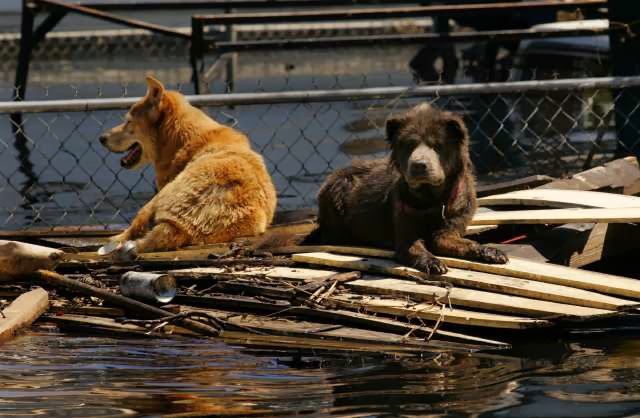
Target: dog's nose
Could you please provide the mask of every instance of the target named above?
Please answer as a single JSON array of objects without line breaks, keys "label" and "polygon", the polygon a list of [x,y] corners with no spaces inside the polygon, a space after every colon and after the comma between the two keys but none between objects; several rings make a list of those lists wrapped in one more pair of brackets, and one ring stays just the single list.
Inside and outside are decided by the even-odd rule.
[{"label": "dog's nose", "polygon": [[106,135],[100,135],[99,140],[102,145],[106,145],[107,139]]},{"label": "dog's nose", "polygon": [[410,175],[418,177],[423,176],[425,175],[427,171],[427,167],[426,163],[420,161],[416,161],[411,163],[410,168]]}]

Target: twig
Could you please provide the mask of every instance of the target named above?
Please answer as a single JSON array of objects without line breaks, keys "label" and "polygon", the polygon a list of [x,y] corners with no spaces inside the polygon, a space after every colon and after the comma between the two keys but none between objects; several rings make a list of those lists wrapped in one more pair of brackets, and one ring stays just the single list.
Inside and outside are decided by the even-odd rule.
[{"label": "twig", "polygon": [[336,281],[338,280],[334,281],[330,288],[323,294],[317,298],[315,302],[319,304],[326,298],[331,295],[335,291],[338,281]]},{"label": "twig", "polygon": [[435,334],[438,330],[440,326],[444,319],[444,312],[441,311],[440,317],[438,319],[432,329],[431,333],[427,336],[426,341],[430,341]]},{"label": "twig", "polygon": [[308,299],[308,301],[312,302],[318,295],[324,291],[326,287],[325,286],[321,286],[312,294],[311,295]]}]

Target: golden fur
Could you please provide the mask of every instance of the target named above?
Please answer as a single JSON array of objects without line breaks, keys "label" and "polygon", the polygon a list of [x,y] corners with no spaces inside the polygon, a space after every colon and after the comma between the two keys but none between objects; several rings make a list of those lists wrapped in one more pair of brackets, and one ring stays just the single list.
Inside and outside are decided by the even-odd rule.
[{"label": "golden fur", "polygon": [[136,251],[143,252],[169,250],[183,246],[225,242],[241,236],[250,236],[263,233],[271,222],[276,208],[276,192],[261,156],[252,150],[247,137],[232,128],[219,124],[200,110],[190,105],[181,93],[166,90],[158,80],[147,76],[148,89],[146,96],[131,108],[124,123],[103,134],[100,140],[110,151],[123,152],[139,146],[142,154],[136,163],[126,168],[138,168],[149,162],[155,166],[158,193],[139,212],[127,230],[113,238],[114,241],[136,240]]}]

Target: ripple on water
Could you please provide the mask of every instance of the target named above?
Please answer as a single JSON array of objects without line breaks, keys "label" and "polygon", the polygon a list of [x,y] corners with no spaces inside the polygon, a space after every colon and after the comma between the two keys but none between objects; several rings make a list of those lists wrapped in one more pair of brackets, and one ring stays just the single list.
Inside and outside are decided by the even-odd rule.
[{"label": "ripple on water", "polygon": [[121,339],[98,337],[78,337],[51,333],[26,335],[0,346],[0,416],[90,416],[111,417],[174,414],[207,414],[244,416],[253,414],[284,416],[298,414],[349,416],[455,416],[473,414],[484,416],[627,416],[640,413],[640,344],[627,338],[536,345],[531,358],[514,354],[440,357],[436,360],[384,359],[377,357],[303,357],[246,350],[219,342],[183,339]]}]

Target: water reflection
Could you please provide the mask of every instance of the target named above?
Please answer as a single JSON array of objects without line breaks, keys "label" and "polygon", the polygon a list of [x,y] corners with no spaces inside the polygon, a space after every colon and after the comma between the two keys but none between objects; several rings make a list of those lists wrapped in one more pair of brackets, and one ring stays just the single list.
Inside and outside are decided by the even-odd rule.
[{"label": "water reflection", "polygon": [[330,356],[300,357],[292,352],[271,353],[233,347],[217,341],[124,339],[77,337],[52,333],[38,333],[18,338],[0,347],[0,416],[147,416],[152,415],[199,416],[203,415],[246,416],[336,415],[341,416],[537,416],[625,416],[640,412],[640,359],[640,342],[624,338],[584,339],[578,342],[548,342],[521,346],[519,351],[505,355],[443,356],[433,360]]}]

